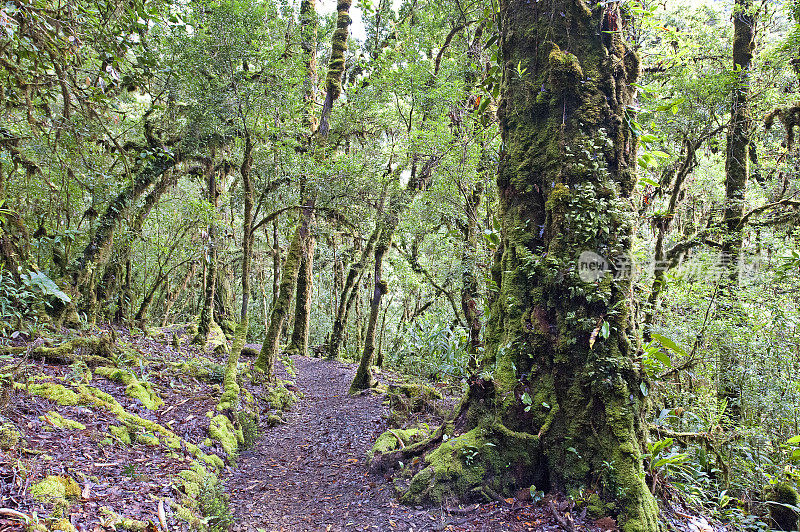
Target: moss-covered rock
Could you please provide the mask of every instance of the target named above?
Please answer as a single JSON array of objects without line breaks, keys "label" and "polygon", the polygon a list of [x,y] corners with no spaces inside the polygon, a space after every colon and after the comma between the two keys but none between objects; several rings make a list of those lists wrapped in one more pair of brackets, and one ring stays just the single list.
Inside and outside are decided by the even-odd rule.
[{"label": "moss-covered rock", "polygon": [[80,488],[76,481],[70,477],[50,475],[43,480],[32,485],[28,491],[29,495],[40,502],[52,505],[52,515],[55,517],[62,517],[71,503],[73,501],[79,497],[81,493]]},{"label": "moss-covered rock", "polygon": [[798,531],[798,516],[795,511],[783,505],[789,505],[797,507],[800,500],[797,490],[787,482],[780,482],[772,487],[768,494],[768,501],[776,504],[769,504],[771,524],[774,529],[784,531]]},{"label": "moss-covered rock", "polygon": [[272,410],[287,410],[296,403],[298,399],[296,395],[286,387],[291,383],[280,381],[269,389],[264,397],[264,399]]},{"label": "moss-covered rock", "polygon": [[48,424],[45,428],[51,427],[69,430],[85,430],[86,426],[81,423],[64,417],[59,413],[55,411],[49,411],[43,416],[39,416],[39,419]]}]

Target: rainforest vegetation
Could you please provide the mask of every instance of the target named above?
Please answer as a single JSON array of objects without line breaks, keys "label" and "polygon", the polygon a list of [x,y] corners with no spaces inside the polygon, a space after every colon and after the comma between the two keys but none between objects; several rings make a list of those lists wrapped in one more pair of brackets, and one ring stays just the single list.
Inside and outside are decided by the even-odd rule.
[{"label": "rainforest vegetation", "polygon": [[[800,179],[800,3],[796,0],[249,0],[7,0],[0,13],[0,530],[370,530],[363,508],[375,506],[374,529],[621,530],[627,532],[731,530],[797,530],[800,507]],[[299,494],[314,501],[304,516],[294,504]]]}]

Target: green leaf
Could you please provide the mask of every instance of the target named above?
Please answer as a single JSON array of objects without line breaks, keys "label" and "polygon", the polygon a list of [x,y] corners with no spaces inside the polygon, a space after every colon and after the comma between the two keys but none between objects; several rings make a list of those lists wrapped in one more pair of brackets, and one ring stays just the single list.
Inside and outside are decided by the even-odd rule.
[{"label": "green leaf", "polygon": [[647,388],[646,384],[643,382],[641,383],[640,384],[640,390],[643,395],[643,396],[647,397],[649,395],[649,391]]},{"label": "green leaf", "polygon": [[653,350],[652,354],[653,358],[654,358],[666,366],[672,367],[672,362],[671,358],[667,354],[662,351],[658,350]]},{"label": "green leaf", "polygon": [[665,347],[682,356],[688,356],[685,350],[675,342],[673,340],[662,335],[656,334],[655,333],[651,336]]},{"label": "green leaf", "polygon": [[787,444],[791,445],[795,444],[800,443],[800,435],[796,436],[795,436],[787,440]]}]

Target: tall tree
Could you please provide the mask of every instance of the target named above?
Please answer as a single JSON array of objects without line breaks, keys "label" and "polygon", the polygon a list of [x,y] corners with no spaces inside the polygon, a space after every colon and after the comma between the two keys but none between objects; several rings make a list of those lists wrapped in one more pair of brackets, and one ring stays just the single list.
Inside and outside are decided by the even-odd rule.
[{"label": "tall tree", "polygon": [[629,312],[630,280],[609,271],[594,283],[579,276],[577,257],[586,249],[614,259],[626,257],[631,245],[637,142],[629,123],[640,59],[625,43],[618,3],[589,3],[584,0],[501,1],[502,102],[498,112],[504,146],[497,177],[502,228],[501,251],[492,272],[500,293],[490,309],[483,366],[453,418],[426,441],[377,458],[374,465],[394,464],[433,449],[420,464],[403,499],[441,501],[451,497],[466,497],[475,492],[506,494],[519,487],[560,488],[591,486],[617,511],[622,531],[658,531],[657,505],[644,480],[642,448],[646,436],[644,378],[628,334],[631,328]]},{"label": "tall tree", "polygon": [[[728,278],[724,284],[726,295],[732,299],[737,297],[736,290],[739,284],[740,263],[743,240],[743,229],[742,224],[745,207],[745,193],[747,188],[751,121],[749,108],[751,63],[755,46],[755,20],[752,0],[735,0],[733,16],[733,68],[735,81],[732,93],[731,117],[728,129],[726,155],[724,233],[722,244],[721,255],[727,269]],[[740,362],[735,348],[730,346],[720,350],[719,385],[718,396],[727,401],[730,417],[736,421],[741,415],[740,385],[736,374]],[[731,308],[734,313],[741,312],[736,308]]]}]

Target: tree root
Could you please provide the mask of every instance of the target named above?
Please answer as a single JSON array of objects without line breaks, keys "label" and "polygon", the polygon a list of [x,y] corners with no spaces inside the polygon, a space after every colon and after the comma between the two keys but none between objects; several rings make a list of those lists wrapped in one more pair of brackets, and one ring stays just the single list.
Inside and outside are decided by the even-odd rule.
[{"label": "tree root", "polygon": [[75,338],[55,347],[48,347],[41,345],[33,347],[28,346],[14,347],[0,347],[0,354],[15,354],[22,355],[26,354],[29,358],[39,360],[54,364],[71,364],[77,361],[82,361],[91,367],[102,366],[114,366],[115,364],[111,358],[115,350],[115,346],[112,340],[106,335],[87,338]]}]

